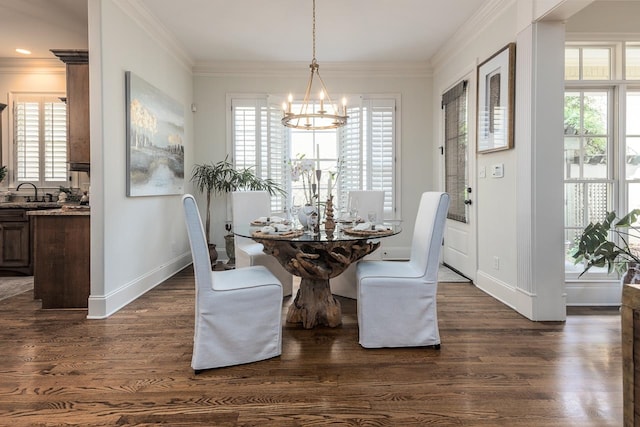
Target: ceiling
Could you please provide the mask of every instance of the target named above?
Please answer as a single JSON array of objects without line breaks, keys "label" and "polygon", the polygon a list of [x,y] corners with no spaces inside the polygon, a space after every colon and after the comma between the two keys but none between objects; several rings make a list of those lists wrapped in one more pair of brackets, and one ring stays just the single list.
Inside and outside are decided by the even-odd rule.
[{"label": "ceiling", "polygon": [[25,58],[25,56],[15,52],[15,48],[25,48],[32,51],[31,58],[55,58],[48,49],[79,49],[87,47],[87,0],[0,0],[0,58]]},{"label": "ceiling", "polygon": [[[221,61],[310,61],[312,57],[312,0],[127,0],[133,5],[155,17],[194,63],[205,63]],[[319,62],[365,62],[428,61],[438,50],[487,0],[316,0],[316,56]],[[14,51],[16,47],[24,47],[33,51],[31,58],[53,58],[48,49],[78,49],[87,47],[87,0],[0,0],[0,58],[24,57]]]}]

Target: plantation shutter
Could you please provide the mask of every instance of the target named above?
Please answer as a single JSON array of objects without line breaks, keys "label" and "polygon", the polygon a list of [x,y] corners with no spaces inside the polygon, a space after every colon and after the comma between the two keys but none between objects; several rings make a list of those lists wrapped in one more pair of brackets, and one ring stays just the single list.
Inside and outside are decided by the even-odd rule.
[{"label": "plantation shutter", "polygon": [[[270,179],[284,187],[285,177],[285,158],[286,148],[283,127],[280,120],[282,114],[279,106],[272,102],[268,103],[266,99],[232,99],[233,156],[234,164],[237,169],[251,168],[257,176],[263,179]],[[271,197],[271,206],[272,212],[283,212],[285,208],[284,196],[279,195]]]},{"label": "plantation shutter", "polygon": [[385,191],[384,206],[385,217],[390,218],[394,216],[394,202],[395,188],[394,184],[395,166],[395,114],[396,108],[395,99],[362,99],[361,105],[348,108],[348,123],[340,132],[340,175],[339,188],[341,206],[346,206],[349,190],[381,190]]},{"label": "plantation shutter", "polygon": [[368,169],[367,190],[382,190],[385,192],[384,203],[384,208],[385,216],[389,216],[393,213],[394,175],[394,171],[395,155],[394,151],[395,129],[395,100],[391,99],[384,99],[382,100],[371,100],[370,115],[371,113],[370,126],[370,146],[368,152]]},{"label": "plantation shutter", "polygon": [[26,182],[33,182],[41,185],[57,183],[66,183],[67,169],[67,139],[66,104],[53,96],[32,96],[22,95],[16,97],[14,104],[15,171],[17,181]]},{"label": "plantation shutter", "polygon": [[66,104],[59,102],[46,102],[44,105],[45,114],[44,127],[44,180],[48,182],[53,181],[65,181],[67,174],[67,127]]},{"label": "plantation shutter", "polygon": [[362,106],[358,106],[352,106],[347,108],[348,121],[346,125],[340,129],[339,140],[340,140],[339,149],[339,169],[338,192],[340,199],[337,206],[347,207],[349,190],[361,190],[363,179],[363,170],[361,167],[364,162],[362,136]]},{"label": "plantation shutter", "polygon": [[14,115],[15,119],[16,168],[16,179],[19,181],[39,181],[40,125],[40,109],[39,102],[35,101],[26,101],[22,102],[16,102]]},{"label": "plantation shutter", "polygon": [[[288,150],[286,143],[285,132],[285,128],[281,122],[282,114],[281,103],[273,97],[269,97],[268,110],[268,130],[266,134],[268,150],[267,156],[268,162],[266,166],[266,171],[263,171],[263,175],[268,179],[280,184],[282,188],[285,188],[287,168]],[[285,212],[287,208],[284,195],[279,194],[271,197],[271,208],[272,212]]]},{"label": "plantation shutter", "polygon": [[255,166],[260,158],[258,155],[259,151],[258,136],[260,128],[259,124],[260,120],[259,111],[259,100],[232,100],[233,156],[234,165],[239,169]]}]

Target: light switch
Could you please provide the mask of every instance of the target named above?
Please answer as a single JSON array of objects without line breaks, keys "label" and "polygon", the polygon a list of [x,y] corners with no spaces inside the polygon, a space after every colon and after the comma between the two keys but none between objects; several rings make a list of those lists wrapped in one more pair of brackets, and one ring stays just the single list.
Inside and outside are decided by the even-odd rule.
[{"label": "light switch", "polygon": [[501,164],[496,164],[491,166],[491,177],[494,178],[502,178],[504,175],[504,166],[501,162]]},{"label": "light switch", "polygon": [[486,169],[483,165],[479,170],[478,176],[480,177],[478,178],[485,178],[486,176]]}]

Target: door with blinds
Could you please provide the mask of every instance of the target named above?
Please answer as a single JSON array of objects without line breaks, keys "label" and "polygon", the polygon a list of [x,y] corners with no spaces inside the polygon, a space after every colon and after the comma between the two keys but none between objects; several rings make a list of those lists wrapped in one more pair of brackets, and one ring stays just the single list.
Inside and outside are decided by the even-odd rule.
[{"label": "door with blinds", "polygon": [[443,262],[470,279],[475,280],[476,262],[476,234],[474,216],[474,196],[472,179],[473,175],[472,170],[473,164],[469,156],[470,150],[469,141],[473,140],[470,136],[474,128],[473,123],[469,118],[474,116],[470,110],[468,96],[470,89],[469,79],[460,82],[444,93],[442,97],[443,125],[444,132],[441,152],[444,165],[444,176],[445,190],[450,196],[450,205],[447,218],[443,252]]}]

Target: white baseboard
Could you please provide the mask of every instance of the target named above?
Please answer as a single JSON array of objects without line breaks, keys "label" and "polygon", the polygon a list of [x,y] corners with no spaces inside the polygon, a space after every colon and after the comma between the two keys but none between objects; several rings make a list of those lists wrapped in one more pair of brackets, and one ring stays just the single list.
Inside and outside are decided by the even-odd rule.
[{"label": "white baseboard", "polygon": [[620,281],[597,281],[592,282],[580,281],[566,281],[565,285],[567,297],[567,306],[621,306],[621,296],[622,290]]},{"label": "white baseboard", "polygon": [[529,319],[535,321],[564,321],[566,317],[565,303],[567,294],[563,294],[563,300],[559,301],[555,304],[545,304],[541,306],[544,302],[539,300],[538,295],[530,293],[502,281],[482,271],[477,271],[475,283],[477,287],[504,304]]},{"label": "white baseboard", "polygon": [[137,278],[128,283],[121,286],[114,291],[106,295],[90,295],[88,301],[88,319],[103,319],[108,317],[153,288],[166,280],[189,265],[192,261],[191,253],[187,252],[162,265],[140,277]]}]

